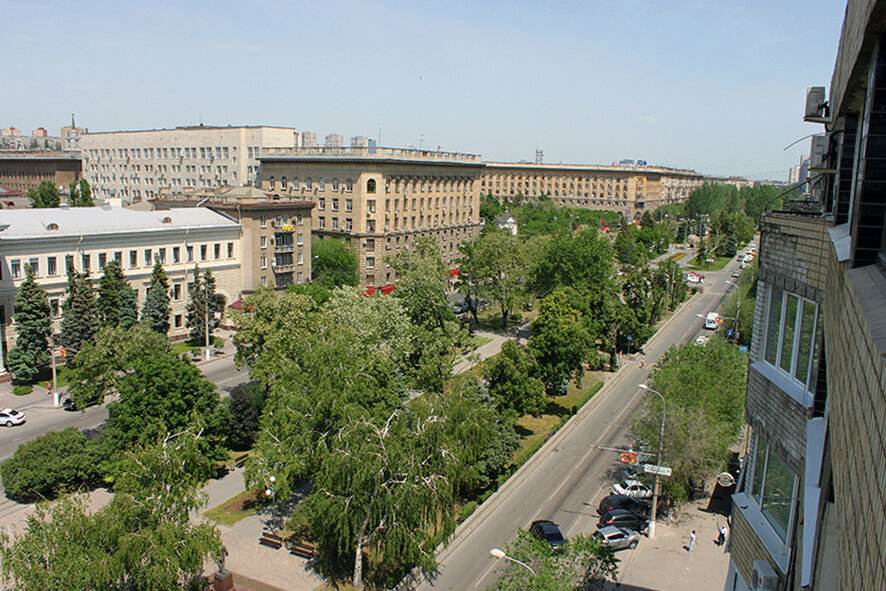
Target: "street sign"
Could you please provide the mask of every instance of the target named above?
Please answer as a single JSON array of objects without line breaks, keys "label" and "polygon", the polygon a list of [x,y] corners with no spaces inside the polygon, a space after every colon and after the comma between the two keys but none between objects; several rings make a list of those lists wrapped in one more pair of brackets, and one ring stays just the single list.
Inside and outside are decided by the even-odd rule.
[{"label": "street sign", "polygon": [[626,340],[631,341],[632,339],[632,335],[627,335],[626,338]]},{"label": "street sign", "polygon": [[649,464],[644,464],[644,472],[658,475],[663,476],[671,476],[673,470],[669,467],[661,466]]},{"label": "street sign", "polygon": [[620,460],[622,463],[637,464],[637,453],[633,452],[626,451],[622,451]]}]

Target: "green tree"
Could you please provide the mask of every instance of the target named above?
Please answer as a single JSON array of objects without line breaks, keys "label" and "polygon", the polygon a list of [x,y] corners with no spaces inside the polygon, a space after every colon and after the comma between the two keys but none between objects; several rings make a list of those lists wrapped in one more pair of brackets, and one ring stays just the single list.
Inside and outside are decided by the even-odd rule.
[{"label": "green tree", "polygon": [[481,295],[482,280],[480,276],[481,264],[476,242],[465,242],[460,244],[458,248],[460,253],[458,282],[456,288],[464,297],[475,323],[478,323],[478,314]]},{"label": "green tree", "polygon": [[203,504],[196,488],[211,474],[212,465],[200,454],[200,439],[190,432],[166,437],[156,445],[121,455],[120,471],[114,474],[115,494],[108,505],[98,510],[89,508],[85,499],[71,496],[53,504],[41,504],[25,519],[24,532],[14,537],[4,532],[0,537],[0,569],[6,582],[24,591],[65,588],[72,591],[141,589],[151,591],[186,590],[202,572],[205,561],[219,558],[223,550],[218,529],[207,523],[191,523],[189,514]]},{"label": "green tree", "polygon": [[98,290],[97,308],[102,326],[119,326],[126,328],[134,325],[137,320],[137,296],[127,280],[117,259],[113,259],[103,268],[103,274],[100,280]]},{"label": "green tree", "polygon": [[579,534],[566,542],[562,553],[553,554],[546,543],[536,539],[525,530],[520,530],[514,542],[507,546],[507,555],[522,562],[532,568],[533,573],[523,566],[509,561],[503,576],[499,578],[494,589],[498,591],[590,591],[603,589],[607,579],[616,580],[618,560],[610,549],[601,546],[594,537]]},{"label": "green tree", "polygon": [[613,277],[616,275],[611,244],[595,229],[585,229],[573,234],[561,233],[557,234],[544,246],[533,270],[535,291],[541,296],[547,295],[559,287],[570,286],[583,293],[592,292],[604,294],[610,297],[615,297]]},{"label": "green tree", "polygon": [[353,249],[343,239],[325,239],[312,242],[312,271],[311,275],[314,282],[331,289],[338,286],[347,285],[357,286],[358,282],[358,259]]},{"label": "green tree", "polygon": [[498,303],[500,308],[503,329],[507,330],[509,318],[516,308],[528,299],[528,286],[532,261],[530,253],[521,239],[506,232],[497,231],[485,233],[476,241],[476,279],[479,284],[481,294]]},{"label": "green tree", "polygon": [[74,270],[73,263],[70,256],[66,259],[68,279],[67,297],[62,305],[62,315],[60,339],[61,345],[70,351],[71,360],[85,343],[91,342],[99,328],[99,321],[95,293],[88,274],[79,273]]},{"label": "green tree", "polygon": [[227,446],[232,449],[240,451],[250,449],[255,441],[259,426],[259,421],[265,402],[265,394],[264,389],[258,382],[251,382],[239,385],[232,389],[230,395],[226,402],[230,416],[226,426],[226,436]]},{"label": "green tree", "polygon": [[0,471],[6,492],[13,497],[30,499],[53,496],[63,492],[69,492],[98,478],[100,474],[92,451],[84,434],[72,426],[62,431],[51,431],[19,446],[11,458],[3,462]]},{"label": "green tree", "polygon": [[548,401],[546,396],[544,383],[533,375],[537,372],[537,365],[531,352],[513,341],[509,340],[503,343],[501,353],[491,358],[482,368],[483,377],[487,382],[489,391],[499,412],[514,412],[518,415],[531,414],[535,415],[541,413],[546,407]]},{"label": "green tree", "polygon": [[221,300],[216,293],[216,282],[209,269],[200,274],[199,266],[195,266],[193,280],[189,285],[190,300],[187,305],[187,325],[191,342],[201,344],[207,342],[207,328],[210,338],[213,331],[218,327],[223,310],[223,306]]},{"label": "green tree", "polygon": [[58,187],[51,180],[42,180],[36,189],[32,188],[28,189],[27,194],[33,208],[55,208],[59,207],[60,199]]},{"label": "green tree", "polygon": [[91,188],[88,180],[84,178],[80,180],[79,187],[79,198],[75,206],[80,207],[90,207],[94,206],[94,201],[93,201]]},{"label": "green tree", "polygon": [[146,322],[151,328],[157,332],[165,335],[169,329],[170,308],[169,283],[161,262],[157,260],[154,266],[150,286],[142,311],[142,321]]},{"label": "green tree", "polygon": [[19,287],[14,303],[14,320],[16,324],[16,340],[6,359],[6,367],[18,381],[28,382],[34,379],[40,368],[50,362],[48,346],[51,329],[51,311],[46,292],[34,279],[33,267],[26,265],[26,277]]},{"label": "green tree", "polygon": [[538,364],[538,373],[544,383],[549,394],[559,393],[564,380],[581,376],[583,368],[582,363],[593,349],[593,342],[580,312],[571,305],[568,295],[565,291],[559,289],[543,300],[539,310],[539,316],[533,324],[532,335],[529,342],[529,348]]}]

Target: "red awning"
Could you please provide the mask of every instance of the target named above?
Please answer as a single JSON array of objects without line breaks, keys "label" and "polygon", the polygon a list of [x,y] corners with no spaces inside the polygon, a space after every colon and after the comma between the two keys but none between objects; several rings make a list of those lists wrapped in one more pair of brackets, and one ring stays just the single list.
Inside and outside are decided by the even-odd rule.
[{"label": "red awning", "polygon": [[236,301],[229,305],[229,308],[240,310],[243,310],[243,300],[241,299]]},{"label": "red awning", "polygon": [[387,284],[389,285],[382,286],[380,289],[383,294],[387,295],[391,293],[395,288],[395,286],[391,284]]},{"label": "red awning", "polygon": [[374,295],[374,292],[375,294],[377,288],[374,286],[367,286],[366,291],[363,295],[368,296]]},{"label": "red awning", "polygon": [[449,274],[451,276],[456,277],[458,276],[460,272],[460,268],[450,269]]}]

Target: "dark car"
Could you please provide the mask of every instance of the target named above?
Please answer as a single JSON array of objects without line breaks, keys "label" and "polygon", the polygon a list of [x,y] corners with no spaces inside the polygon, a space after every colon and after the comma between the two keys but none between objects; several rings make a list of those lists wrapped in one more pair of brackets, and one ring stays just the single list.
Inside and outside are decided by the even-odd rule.
[{"label": "dark car", "polygon": [[623,509],[635,513],[643,515],[648,515],[650,507],[646,500],[632,497],[625,495],[610,494],[601,500],[597,510],[598,515],[602,515],[607,512],[616,509]]},{"label": "dark car", "polygon": [[640,532],[644,531],[648,525],[648,519],[641,515],[622,509],[614,509],[603,514],[598,523],[598,528],[602,528],[606,526],[614,526],[628,529]]},{"label": "dark car", "polygon": [[[80,410],[75,401],[71,398],[67,398],[63,404],[63,409],[67,411],[75,411]],[[97,397],[87,400],[86,407],[97,405],[99,403],[99,399]]]},{"label": "dark car", "polygon": [[565,540],[557,524],[548,520],[540,520],[532,522],[529,532],[536,538],[548,544],[553,552],[558,553],[563,551],[563,547]]}]

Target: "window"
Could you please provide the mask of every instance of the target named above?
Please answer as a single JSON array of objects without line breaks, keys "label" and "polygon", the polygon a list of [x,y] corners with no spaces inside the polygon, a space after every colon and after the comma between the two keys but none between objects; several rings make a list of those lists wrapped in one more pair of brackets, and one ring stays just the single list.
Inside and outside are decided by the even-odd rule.
[{"label": "window", "polygon": [[302,271],[298,271],[297,274],[297,283],[303,283],[304,279],[304,274]]},{"label": "window", "polygon": [[306,180],[305,178],[305,189],[309,191],[313,190],[312,189],[312,181],[310,177],[309,176]]},{"label": "window", "polygon": [[[10,272],[13,279],[21,278],[21,265],[19,259],[14,259],[10,261]],[[88,262],[88,255],[84,255],[84,257]],[[88,271],[88,264],[87,269]]]},{"label": "window", "polygon": [[270,176],[269,181],[269,188],[272,190],[276,189],[275,188],[275,178],[274,176]]},{"label": "window", "polygon": [[107,254],[105,253],[100,253],[98,256],[98,260],[99,268],[102,269],[107,265]]},{"label": "window", "polygon": [[303,252],[299,251],[297,254],[297,263],[298,265],[302,265],[304,261],[303,260]]},{"label": "window", "polygon": [[151,266],[153,258],[151,249],[145,249],[144,252],[144,265],[147,266]]},{"label": "window", "polygon": [[166,248],[160,248],[158,251],[158,259],[161,264],[165,264],[166,262]]},{"label": "window", "polygon": [[351,199],[346,199],[345,202],[345,212],[349,212],[353,211],[353,200]]},{"label": "window", "polygon": [[267,222],[266,217],[265,215],[261,215],[260,218],[260,227],[262,228],[266,228],[267,226]]},{"label": "window", "polygon": [[325,217],[319,215],[318,220],[318,228],[321,229],[325,228]]},{"label": "window", "polygon": [[179,263],[180,261],[180,247],[173,247],[172,252],[173,259],[172,262],[175,263]]},{"label": "window", "polygon": [[332,211],[338,211],[338,199],[334,198],[333,200],[332,198]]},{"label": "window", "polygon": [[234,256],[234,243],[232,242],[228,242],[227,245],[227,258],[233,258]]},{"label": "window", "polygon": [[187,261],[189,262],[193,262],[194,258],[194,253],[193,246],[188,245],[187,247],[186,245],[186,251]]},{"label": "window", "polygon": [[267,236],[260,236],[260,248],[266,248],[267,246]]},{"label": "window", "polygon": [[756,439],[756,448],[754,456],[752,484],[750,495],[757,503],[761,512],[782,540],[786,542],[790,528],[797,496],[797,477],[785,461],[758,435]]},{"label": "window", "polygon": [[808,389],[814,387],[814,369],[817,364],[819,352],[820,317],[816,303],[786,291],[774,285],[771,289],[766,330],[764,360],[776,367],[796,381],[800,382]]},{"label": "window", "polygon": [[176,314],[175,317],[175,327],[178,328],[182,328],[183,324],[183,315],[181,314]]},{"label": "window", "polygon": [[338,218],[333,217],[332,219],[331,217],[331,229],[336,230],[338,229]]},{"label": "window", "polygon": [[369,179],[367,182],[367,193],[375,193],[376,191],[376,181],[373,179]]},{"label": "window", "polygon": [[337,178],[334,178],[332,181],[332,190],[334,191],[338,191],[339,189],[339,182]]},{"label": "window", "polygon": [[47,273],[49,276],[53,276],[57,275],[58,270],[57,269],[57,258],[53,256],[47,258]]},{"label": "window", "polygon": [[172,294],[173,300],[178,301],[182,299],[182,294],[181,283],[175,283],[172,287]]},{"label": "window", "polygon": [[376,211],[376,204],[375,200],[367,200],[367,209],[368,213],[375,213]]},{"label": "window", "polygon": [[215,244],[214,245],[214,257],[216,260],[221,258],[221,244],[217,243]]},{"label": "window", "polygon": [[324,210],[325,208],[325,198],[319,198],[318,201],[318,210]]},{"label": "window", "polygon": [[353,191],[353,182],[350,178],[346,180],[346,182],[345,191],[349,193]]},{"label": "window", "polygon": [[260,260],[260,268],[263,269],[267,269],[267,258],[265,255],[261,255]]},{"label": "window", "polygon": [[130,251],[129,252],[129,267],[132,268],[137,267],[137,251],[133,250],[132,250]]},{"label": "window", "polygon": [[286,188],[287,190],[287,180],[286,176],[282,176],[281,179],[281,188],[285,190]]},{"label": "window", "polygon": [[303,239],[303,233],[297,233],[297,237],[296,239],[297,245],[301,246],[302,245],[304,244]]},{"label": "window", "polygon": [[206,261],[208,257],[208,246],[204,244],[200,246],[200,252],[201,260]]},{"label": "window", "polygon": [[51,317],[58,317],[60,312],[59,302],[59,298],[51,298],[49,302],[50,303],[51,313]]},{"label": "window", "polygon": [[267,285],[267,278],[266,276],[262,276],[260,279],[261,286],[262,285]]},{"label": "window", "polygon": [[[91,255],[87,254],[82,254],[81,258],[82,266],[82,271],[85,273],[89,273],[90,269]],[[18,261],[13,261],[16,262]]]},{"label": "window", "polygon": [[346,218],[345,221],[345,230],[350,232],[353,228],[352,222],[352,218]]},{"label": "window", "polygon": [[374,239],[368,239],[364,242],[366,243],[366,250],[370,251],[374,251],[375,247],[375,243]]},{"label": "window", "polygon": [[375,263],[375,257],[367,257],[366,260],[366,268],[369,269],[374,269]]}]

